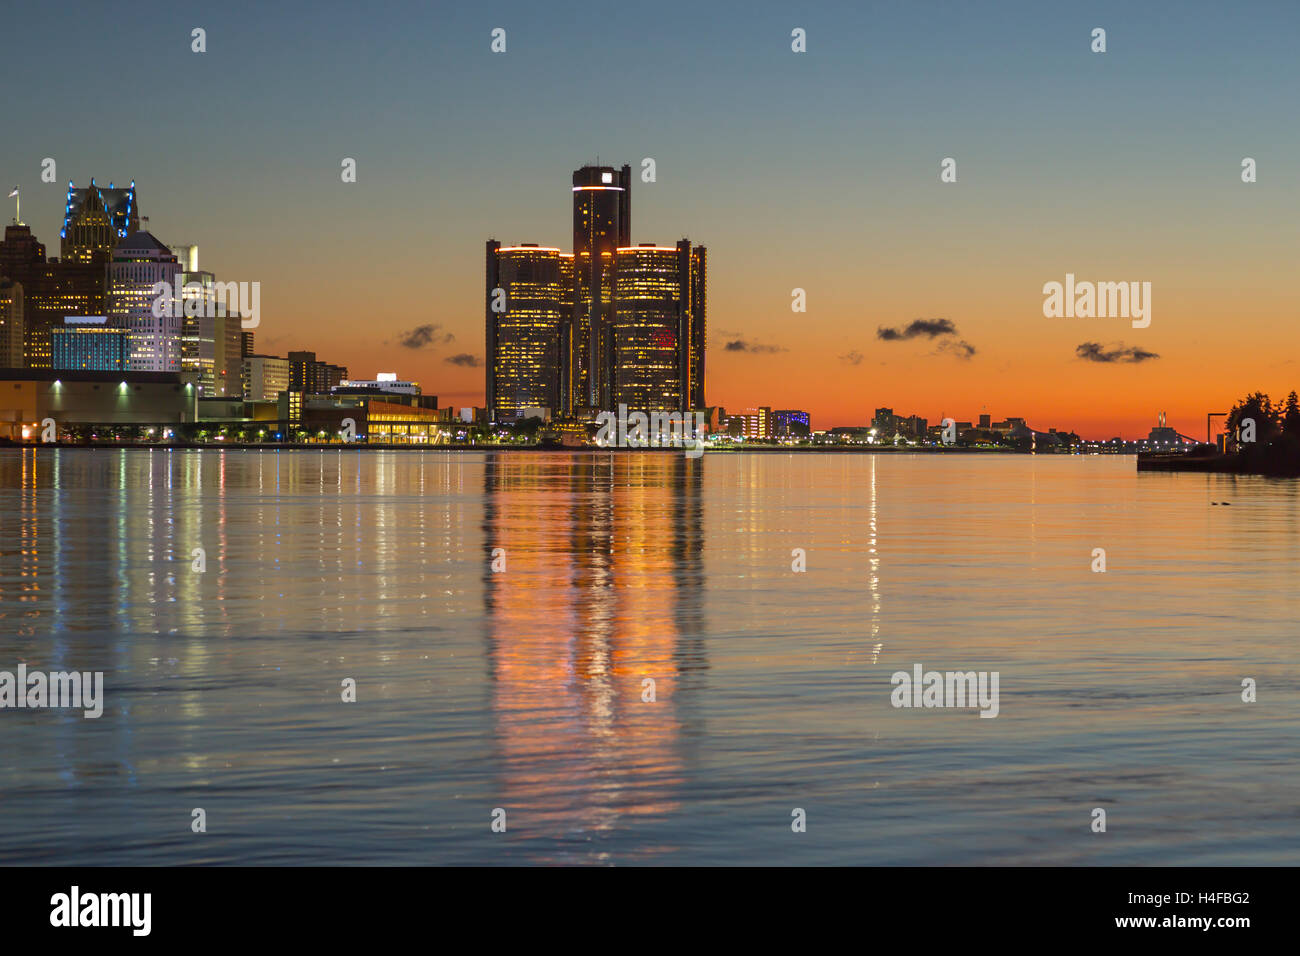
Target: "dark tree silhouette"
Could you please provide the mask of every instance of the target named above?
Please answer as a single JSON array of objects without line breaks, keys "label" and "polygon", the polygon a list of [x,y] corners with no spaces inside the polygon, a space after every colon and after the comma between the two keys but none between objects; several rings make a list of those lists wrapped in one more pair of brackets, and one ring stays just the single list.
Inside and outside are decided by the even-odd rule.
[{"label": "dark tree silhouette", "polygon": [[1255,422],[1255,443],[1263,445],[1277,434],[1278,428],[1279,411],[1266,393],[1256,392],[1247,396],[1233,406],[1229,413],[1226,423],[1226,430],[1229,435],[1236,436],[1243,421],[1249,419]]},{"label": "dark tree silhouette", "polygon": [[1294,389],[1288,395],[1282,418],[1282,430],[1286,436],[1300,438],[1300,401]]}]

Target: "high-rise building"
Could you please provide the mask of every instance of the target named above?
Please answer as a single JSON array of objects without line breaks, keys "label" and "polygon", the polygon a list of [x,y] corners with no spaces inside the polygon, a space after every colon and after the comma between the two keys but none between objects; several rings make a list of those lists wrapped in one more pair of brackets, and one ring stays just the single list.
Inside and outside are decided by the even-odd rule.
[{"label": "high-rise building", "polygon": [[137,231],[114,248],[109,266],[107,313],[113,324],[129,332],[129,368],[134,371],[177,372],[181,370],[181,349],[183,322],[180,303],[172,301],[169,292],[162,308],[154,308],[161,293],[154,287],[161,283],[170,291],[180,268],[175,256],[147,231]]},{"label": "high-rise building", "polygon": [[287,357],[289,365],[289,381],[288,390],[305,394],[325,394],[348,378],[348,371],[346,367],[318,361],[314,351],[290,351]]},{"label": "high-rise building", "polygon": [[689,395],[688,409],[700,410],[706,408],[705,391],[707,312],[707,248],[696,244],[690,252],[690,279],[691,317],[689,346],[690,352]]},{"label": "high-rise building", "polygon": [[177,259],[183,272],[200,272],[198,253],[198,246],[193,244],[167,244]]},{"label": "high-rise building", "polygon": [[68,316],[64,328],[52,330],[52,368],[58,370],[103,371],[126,371],[128,367],[128,330],[109,325],[106,316]]},{"label": "high-rise building", "polygon": [[189,245],[173,249],[181,269],[173,280],[181,289],[182,330],[181,335],[181,369],[189,374],[198,387],[199,396],[205,398],[243,396],[242,376],[244,351],[241,316],[229,310],[226,303],[219,300],[214,274],[197,270],[197,246]]},{"label": "high-rise building", "polygon": [[0,243],[0,276],[21,284],[23,288],[24,336],[24,364],[30,368],[49,368],[51,361],[51,332],[62,326],[64,317],[71,315],[103,315],[105,311],[105,266],[103,260],[61,262],[57,259],[45,260],[45,245],[38,241],[25,224],[15,223],[6,227],[4,241]]},{"label": "high-rise building", "polygon": [[241,334],[242,318],[239,314],[229,314],[222,305],[214,319],[213,380],[213,395],[219,397],[240,397],[244,394],[243,377],[243,362]]},{"label": "high-rise building", "polygon": [[0,245],[0,276],[21,282],[46,263],[46,250],[44,244],[38,241],[26,224],[14,223],[6,226],[4,240]]},{"label": "high-rise building", "polygon": [[115,188],[111,182],[108,188],[99,187],[92,178],[88,187],[79,189],[69,182],[63,225],[60,233],[61,241],[60,254],[63,262],[106,263],[115,247],[140,229],[140,217],[133,180],[128,188]]},{"label": "high-rise building", "polygon": [[613,261],[617,249],[631,245],[630,207],[631,167],[626,164],[619,169],[602,166],[583,166],[572,175],[575,288],[572,339],[572,353],[576,368],[564,378],[574,379],[577,387],[571,403],[574,408],[582,406],[599,409],[612,409],[613,354],[611,340],[613,321]]},{"label": "high-rise building", "polygon": [[200,398],[239,396],[243,394],[241,341],[240,337],[241,317],[236,313],[228,313],[224,304],[216,304],[212,311],[182,318],[181,367],[198,386]]},{"label": "high-rise building", "polygon": [[213,273],[191,270],[173,248],[172,255],[177,255],[179,270],[174,280],[180,286],[182,313],[180,356],[181,370],[190,374],[199,387],[199,397],[206,398],[216,397],[214,370],[217,362],[216,300]]},{"label": "high-rise building", "polygon": [[526,409],[541,407],[555,412],[561,405],[561,332],[565,295],[562,283],[562,257],[559,249],[531,244],[504,247],[494,239],[486,243],[486,397],[493,421],[516,421]]},{"label": "high-rise building", "polygon": [[289,389],[290,364],[287,358],[259,355],[250,355],[243,358],[244,399],[250,401],[277,401],[280,393]]},{"label": "high-rise building", "polygon": [[25,368],[24,347],[24,303],[22,284],[0,276],[0,368]]},{"label": "high-rise building", "polygon": [[[631,167],[583,166],[572,174],[573,252],[530,244],[503,246],[494,240],[487,242],[485,277],[486,405],[493,420],[515,420],[527,409],[547,409],[559,418],[586,417],[597,411],[614,411],[619,404],[650,410],[692,410],[704,408],[707,275],[707,250],[684,239],[674,247],[632,246],[630,215]],[[494,292],[515,286],[503,303]]]},{"label": "high-rise building", "polygon": [[250,355],[256,354],[254,332],[250,331],[241,331],[241,347],[240,351],[241,357],[246,357]]},{"label": "high-rise building", "polygon": [[663,247],[648,243],[616,250],[613,289],[614,305],[610,341],[612,354],[610,408],[626,405],[632,411],[684,411],[692,408],[692,351],[694,310],[692,300],[692,250],[689,240],[683,240],[674,247]]},{"label": "high-rise building", "polygon": [[558,405],[552,410],[558,415],[571,416],[575,405],[575,396],[581,395],[581,385],[578,374],[583,362],[579,361],[581,345],[576,335],[577,279],[576,258],[573,252],[561,252],[559,264],[561,289],[559,337],[558,341],[559,371]]}]

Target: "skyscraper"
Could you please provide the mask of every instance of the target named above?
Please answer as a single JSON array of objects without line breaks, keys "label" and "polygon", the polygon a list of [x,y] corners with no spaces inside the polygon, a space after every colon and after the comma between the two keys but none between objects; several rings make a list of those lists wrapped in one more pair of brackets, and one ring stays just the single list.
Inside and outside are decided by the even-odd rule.
[{"label": "skyscraper", "polygon": [[177,257],[178,262],[181,266],[183,272],[199,272],[198,246],[193,244],[174,244],[168,243],[167,245]]},{"label": "skyscraper", "polygon": [[289,365],[289,376],[288,391],[314,395],[325,394],[349,377],[347,367],[335,365],[318,360],[314,351],[289,351],[287,358]]},{"label": "skyscraper", "polygon": [[494,239],[486,243],[487,260],[485,317],[486,349],[486,401],[492,421],[516,421],[527,408],[545,407],[554,413],[560,406],[561,360],[561,337],[565,296],[562,281],[562,257],[559,249],[532,244],[504,247]]},{"label": "skyscraper", "polygon": [[689,347],[690,355],[689,389],[687,409],[697,410],[706,408],[705,384],[706,362],[707,303],[707,248],[696,244],[690,252],[690,305],[691,317]]},{"label": "skyscraper", "polygon": [[64,317],[71,315],[103,315],[105,311],[105,265],[101,256],[89,261],[46,261],[44,244],[40,243],[25,224],[15,223],[6,227],[4,240],[0,245],[0,276],[22,284],[24,303],[24,364],[30,368],[49,368],[51,361],[51,331],[62,326]]},{"label": "skyscraper", "polygon": [[574,247],[572,253],[533,244],[504,247],[493,239],[486,243],[485,284],[486,404],[494,421],[516,420],[527,408],[544,407],[560,417],[589,419],[593,412],[616,410],[619,404],[647,411],[682,411],[704,408],[706,269],[706,249],[683,240],[673,247],[631,244],[630,209],[631,167],[583,166],[572,177]]},{"label": "skyscraper", "polygon": [[571,407],[612,408],[613,356],[611,338],[613,315],[613,261],[617,248],[631,246],[630,209],[631,167],[625,164],[619,169],[602,166],[585,166],[573,172],[573,251],[575,259],[575,298],[572,333],[574,370],[564,378],[571,378],[576,386],[570,402]]},{"label": "skyscraper", "polygon": [[0,276],[0,368],[25,368],[24,348],[24,300],[22,284]]},{"label": "skyscraper", "polygon": [[683,239],[673,248],[646,243],[616,250],[613,290],[611,408],[624,404],[630,409],[644,411],[686,411],[697,407],[696,398],[702,396],[702,375],[696,348],[704,339],[695,327],[704,325],[702,270],[704,250]]},{"label": "skyscraper", "polygon": [[155,309],[154,305],[161,293],[154,288],[159,283],[165,284],[169,294],[180,266],[170,251],[148,232],[137,231],[114,248],[109,269],[107,314],[117,327],[126,329],[129,334],[129,368],[134,371],[177,372],[181,370],[181,349],[183,325],[182,303],[167,296],[163,308]]},{"label": "skyscraper", "polygon": [[244,387],[244,399],[250,401],[276,401],[281,393],[289,389],[290,364],[287,358],[252,354],[243,357],[243,371],[241,376]]},{"label": "skyscraper", "polygon": [[133,180],[128,188],[115,188],[112,183],[106,188],[98,186],[92,178],[88,187],[79,189],[69,181],[61,239],[60,255],[63,262],[107,262],[113,249],[140,229],[140,219]]}]

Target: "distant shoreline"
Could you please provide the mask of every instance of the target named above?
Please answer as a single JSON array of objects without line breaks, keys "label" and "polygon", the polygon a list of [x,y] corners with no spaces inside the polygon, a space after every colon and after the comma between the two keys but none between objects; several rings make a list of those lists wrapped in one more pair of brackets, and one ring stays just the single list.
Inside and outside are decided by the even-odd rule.
[{"label": "distant shoreline", "polygon": [[1202,456],[1182,455],[1138,454],[1137,471],[1152,471],[1233,474],[1291,478],[1300,477],[1300,461],[1281,454],[1271,455],[1265,452],[1250,456],[1235,454],[1221,454]]},{"label": "distant shoreline", "polygon": [[[0,449],[81,450],[105,449],[173,450],[382,451],[493,452],[590,454],[595,453],[636,455],[647,454],[684,455],[683,448],[604,448],[592,446],[395,444],[344,443],[314,444],[266,442],[262,443],[145,443],[141,442],[47,443],[0,442]],[[963,454],[1074,457],[1089,455],[1115,457],[1135,454],[1127,451],[1103,452],[1096,451],[1076,452],[1039,450],[1034,452],[1002,447],[928,446],[773,446],[749,445],[744,447],[706,448],[703,453],[713,456],[739,454],[905,454],[938,455]]]}]

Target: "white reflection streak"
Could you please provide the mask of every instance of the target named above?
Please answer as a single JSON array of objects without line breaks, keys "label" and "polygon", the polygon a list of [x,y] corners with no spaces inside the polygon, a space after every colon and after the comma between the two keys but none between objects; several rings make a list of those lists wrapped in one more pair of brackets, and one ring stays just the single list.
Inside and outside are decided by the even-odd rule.
[{"label": "white reflection streak", "polygon": [[884,643],[879,641],[881,600],[879,589],[879,561],[877,549],[877,513],[876,456],[872,454],[871,462],[869,521],[870,535],[869,539],[870,569],[868,583],[872,601],[871,616],[871,636],[874,643],[872,654],[872,664],[876,663]]}]

